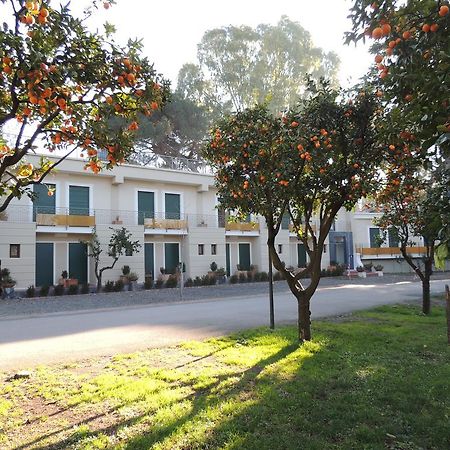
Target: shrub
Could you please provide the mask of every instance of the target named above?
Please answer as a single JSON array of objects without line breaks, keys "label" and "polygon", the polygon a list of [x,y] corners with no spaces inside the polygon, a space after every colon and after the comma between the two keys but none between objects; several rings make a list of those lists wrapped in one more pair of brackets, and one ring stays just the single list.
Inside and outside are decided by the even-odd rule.
[{"label": "shrub", "polygon": [[65,290],[64,285],[59,284],[54,287],[54,295],[57,296],[61,296],[63,295]]},{"label": "shrub", "polygon": [[112,292],[114,289],[114,282],[110,280],[108,280],[105,284],[103,288],[103,291],[106,292]]},{"label": "shrub", "polygon": [[36,290],[34,285],[32,285],[28,287],[26,291],[26,297],[28,298],[32,298],[36,296]]},{"label": "shrub", "polygon": [[212,270],[213,272],[217,271],[218,267],[216,262],[213,261],[210,265],[211,272]]},{"label": "shrub", "polygon": [[262,281],[261,280],[261,274],[260,272],[256,272],[253,277],[253,281],[258,282]]},{"label": "shrub", "polygon": [[344,265],[338,264],[330,271],[330,276],[342,276],[346,270]]},{"label": "shrub", "polygon": [[68,278],[68,274],[67,270],[63,270],[61,274],[61,278],[63,279],[67,279]]},{"label": "shrub", "polygon": [[247,282],[257,281],[254,278],[256,273],[252,271],[247,271]]},{"label": "shrub", "polygon": [[114,283],[114,287],[113,288],[114,292],[121,292],[123,290],[124,286],[124,285],[123,281],[119,279]]},{"label": "shrub", "polygon": [[177,287],[178,281],[176,276],[172,276],[171,274],[167,280],[165,286],[168,288],[173,288]]},{"label": "shrub", "polygon": [[371,262],[364,264],[364,270],[368,271],[369,273],[372,270],[373,264],[374,263]]},{"label": "shrub", "polygon": [[126,265],[124,265],[121,270],[122,270],[122,274],[125,276],[128,276],[126,275],[130,274],[130,266]]},{"label": "shrub", "polygon": [[197,287],[200,286],[202,286],[202,279],[198,276],[194,278],[193,285]]},{"label": "shrub", "polygon": [[81,294],[89,294],[90,290],[89,289],[89,285],[86,283],[84,283],[81,287]]},{"label": "shrub", "polygon": [[234,284],[238,283],[239,280],[237,275],[233,274],[235,275],[231,275],[229,279],[230,283],[230,284]]},{"label": "shrub", "polygon": [[146,278],[144,284],[144,288],[145,290],[149,290],[153,288],[154,283],[152,278]]},{"label": "shrub", "polygon": [[191,287],[195,284],[194,283],[192,279],[193,278],[188,278],[185,282],[184,286],[187,287]]},{"label": "shrub", "polygon": [[79,286],[77,284],[73,284],[68,287],[68,294],[70,295],[74,295],[78,294],[79,290]]},{"label": "shrub", "polygon": [[356,268],[357,272],[364,272],[365,270],[366,269],[362,266],[359,266]]},{"label": "shrub", "polygon": [[202,280],[202,285],[204,286],[215,285],[217,280],[216,276],[210,276],[207,275],[203,276],[201,280]]},{"label": "shrub", "polygon": [[269,278],[268,273],[263,271],[264,272],[260,272],[260,280],[261,282],[265,282],[269,281]]},{"label": "shrub", "polygon": [[379,264],[374,267],[376,271],[382,271],[384,267],[381,265]]},{"label": "shrub", "polygon": [[281,272],[277,271],[273,274],[273,280],[275,281],[279,281],[284,279],[284,278]]},{"label": "shrub", "polygon": [[240,273],[238,278],[238,282],[241,283],[245,283],[249,280],[247,278],[247,274],[245,273]]},{"label": "shrub", "polygon": [[155,283],[155,288],[157,289],[161,289],[163,287],[164,283],[163,279],[159,278],[158,278]]},{"label": "shrub", "polygon": [[50,288],[48,285],[45,285],[40,288],[39,295],[40,297],[44,297],[48,296],[48,295]]},{"label": "shrub", "polygon": [[139,276],[134,272],[130,272],[128,275],[128,279],[130,282],[134,282],[138,280],[139,278]]}]

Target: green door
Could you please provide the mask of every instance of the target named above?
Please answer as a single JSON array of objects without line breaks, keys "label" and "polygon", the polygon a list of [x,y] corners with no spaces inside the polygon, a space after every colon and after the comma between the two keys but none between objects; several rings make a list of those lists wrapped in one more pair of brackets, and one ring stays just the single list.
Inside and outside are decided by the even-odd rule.
[{"label": "green door", "polygon": [[154,267],[154,244],[152,243],[145,243],[144,249],[145,269],[145,275],[150,275],[154,278],[155,278]]},{"label": "green door", "polygon": [[177,220],[181,218],[180,195],[178,194],[167,194],[166,192],[165,197],[165,218],[168,219],[177,219]]},{"label": "green door", "polygon": [[138,191],[138,224],[143,226],[145,218],[155,218],[154,203],[154,193],[150,192]]},{"label": "green door", "polygon": [[54,243],[36,243],[35,268],[36,268],[35,279],[35,286],[49,286],[53,285],[54,281]]},{"label": "green door", "polygon": [[69,186],[69,215],[79,215],[88,216],[90,207],[89,202],[89,187],[77,186]]},{"label": "green door", "polygon": [[36,214],[55,214],[56,210],[55,203],[55,193],[49,197],[49,189],[54,190],[56,185],[52,184],[37,184],[33,186],[33,191],[35,195],[33,201],[33,221],[37,220],[36,219]]},{"label": "green door", "polygon": [[230,244],[226,244],[226,275],[229,276],[231,275],[231,267],[230,250]]},{"label": "green door", "polygon": [[248,243],[239,243],[239,260],[240,270],[246,270],[246,271],[250,270],[251,261],[250,258],[250,244]]},{"label": "green door", "polygon": [[180,260],[179,255],[179,243],[165,243],[165,265],[166,273],[174,273]]},{"label": "green door", "polygon": [[298,243],[297,246],[297,261],[298,267],[306,267],[306,251],[305,247],[303,243]]},{"label": "green door", "polygon": [[87,257],[87,248],[86,244],[80,243],[69,243],[69,277],[77,279],[80,284],[87,283]]}]

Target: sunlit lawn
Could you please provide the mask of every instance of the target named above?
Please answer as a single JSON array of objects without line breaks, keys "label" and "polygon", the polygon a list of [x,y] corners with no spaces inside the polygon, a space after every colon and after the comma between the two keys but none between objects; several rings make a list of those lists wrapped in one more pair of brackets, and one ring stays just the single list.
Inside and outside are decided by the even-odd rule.
[{"label": "sunlit lawn", "polygon": [[109,448],[140,449],[390,449],[450,449],[450,351],[447,345],[443,306],[434,307],[431,317],[422,316],[417,305],[380,308],[338,320],[314,323],[315,340],[300,347],[295,343],[295,328],[283,327],[272,333],[265,329],[253,330],[226,338],[187,343],[181,346],[87,361],[67,366],[40,367],[30,378],[5,382],[3,374],[0,390],[0,448],[85,449]]}]

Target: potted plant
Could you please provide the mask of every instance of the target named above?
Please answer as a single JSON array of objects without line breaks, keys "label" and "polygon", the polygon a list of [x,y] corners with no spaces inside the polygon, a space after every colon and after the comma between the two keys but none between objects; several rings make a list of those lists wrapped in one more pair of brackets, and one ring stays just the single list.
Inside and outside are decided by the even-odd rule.
[{"label": "potted plant", "polygon": [[3,297],[5,299],[9,299],[14,298],[15,294],[14,291],[14,287],[16,283],[17,282],[11,278],[10,274],[10,270],[6,268],[5,268],[1,270],[1,285]]},{"label": "potted plant", "polygon": [[374,267],[374,268],[378,275],[379,276],[383,276],[383,269],[384,267],[380,264],[379,264]]},{"label": "potted plant", "polygon": [[134,272],[129,272],[128,276],[128,286],[130,291],[132,291],[136,290],[137,285],[137,281],[139,278],[139,276]]},{"label": "potted plant", "polygon": [[124,265],[121,270],[122,270],[122,275],[120,276],[120,280],[121,280],[123,284],[128,284],[129,282],[130,267],[128,265]]},{"label": "potted plant", "polygon": [[58,281],[58,284],[64,286],[62,287],[66,287],[66,281],[68,278],[68,274],[67,270],[63,270],[61,273],[61,275]]},{"label": "potted plant", "polygon": [[366,278],[367,274],[366,276],[366,271],[364,267],[365,266],[358,266],[356,269],[358,273],[358,276],[361,278]]},{"label": "potted plant", "polygon": [[223,284],[226,283],[226,278],[227,280],[225,268],[221,267],[222,268],[218,268],[216,272],[216,277],[219,284]]}]

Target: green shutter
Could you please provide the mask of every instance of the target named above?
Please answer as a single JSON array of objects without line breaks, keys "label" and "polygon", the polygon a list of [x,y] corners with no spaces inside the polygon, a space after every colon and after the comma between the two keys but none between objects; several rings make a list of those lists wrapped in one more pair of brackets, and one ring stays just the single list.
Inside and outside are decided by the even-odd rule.
[{"label": "green shutter", "polygon": [[176,268],[180,261],[179,254],[179,243],[165,243],[165,265],[166,273],[175,273]]},{"label": "green shutter", "polygon": [[89,187],[77,186],[69,186],[69,215],[79,215],[88,216],[90,207],[89,202]]},{"label": "green shutter", "polygon": [[298,243],[297,246],[297,261],[298,267],[306,267],[306,252],[305,245],[302,243]]},{"label": "green shutter", "polygon": [[138,191],[138,224],[143,226],[145,218],[154,218],[154,192],[148,192]]},{"label": "green shutter", "polygon": [[35,276],[35,286],[49,286],[53,285],[54,281],[54,256],[53,243],[36,243],[35,268],[36,271]]},{"label": "green shutter", "polygon": [[87,283],[87,245],[82,243],[69,243],[69,277],[77,279],[80,284]]},{"label": "green shutter", "polygon": [[240,243],[239,246],[239,260],[240,270],[246,270],[246,271],[250,270],[251,261],[250,258],[250,244],[248,243]]},{"label": "green shutter", "polygon": [[230,244],[226,244],[226,275],[229,276],[230,276],[231,272],[231,267],[230,250]]},{"label": "green shutter", "polygon": [[51,196],[48,196],[49,188],[55,189],[55,184],[36,184],[33,188],[35,195],[33,202],[33,221],[37,220],[36,219],[36,214],[55,214],[56,210],[55,203],[55,194]]},{"label": "green shutter", "polygon": [[370,228],[369,231],[370,243],[370,247],[372,248],[376,248],[380,247],[380,241],[379,243],[380,235],[380,229],[378,228]]},{"label": "green shutter", "polygon": [[180,198],[180,194],[167,194],[166,192],[165,197],[165,218],[168,219],[177,219],[177,220],[181,218]]},{"label": "green shutter", "polygon": [[154,265],[154,244],[152,243],[145,243],[144,249],[145,267],[145,275],[150,275],[154,278],[155,278]]}]

